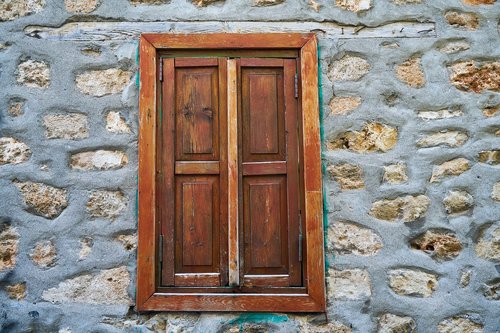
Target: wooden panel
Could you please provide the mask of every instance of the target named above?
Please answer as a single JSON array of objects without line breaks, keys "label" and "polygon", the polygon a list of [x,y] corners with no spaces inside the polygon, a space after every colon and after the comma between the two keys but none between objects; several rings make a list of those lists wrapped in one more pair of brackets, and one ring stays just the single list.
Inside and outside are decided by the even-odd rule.
[{"label": "wooden panel", "polygon": [[287,174],[287,161],[278,161],[276,162],[248,162],[242,164],[242,172],[243,176],[250,175],[264,175]]},{"label": "wooden panel", "polygon": [[289,286],[290,282],[290,277],[286,273],[281,275],[245,275],[243,284],[247,287],[269,286],[272,287],[285,287]]},{"label": "wooden panel", "polygon": [[218,64],[218,59],[216,58],[184,58],[176,57],[175,60],[175,66],[178,67],[198,67],[217,66]]},{"label": "wooden panel", "polygon": [[297,59],[300,52],[296,49],[259,49],[247,50],[241,49],[219,50],[215,49],[193,50],[186,49],[182,50],[164,49],[159,51],[160,56],[165,57],[218,57],[241,58],[250,57],[254,58],[258,57],[265,58],[283,58]]},{"label": "wooden panel", "polygon": [[220,169],[218,161],[176,161],[175,164],[175,174],[212,174],[214,175],[219,174]]},{"label": "wooden panel", "polygon": [[283,67],[284,61],[283,63],[283,59],[279,59],[259,58],[242,58],[240,61],[241,66],[244,67]]},{"label": "wooden panel", "polygon": [[195,67],[191,68],[176,68],[176,89],[176,160],[217,160],[219,155],[218,134],[219,115],[218,108],[218,72],[217,67]]},{"label": "wooden panel", "polygon": [[190,287],[203,286],[207,287],[214,286],[220,286],[220,273],[185,273],[183,274],[175,274],[175,285],[181,287]]}]

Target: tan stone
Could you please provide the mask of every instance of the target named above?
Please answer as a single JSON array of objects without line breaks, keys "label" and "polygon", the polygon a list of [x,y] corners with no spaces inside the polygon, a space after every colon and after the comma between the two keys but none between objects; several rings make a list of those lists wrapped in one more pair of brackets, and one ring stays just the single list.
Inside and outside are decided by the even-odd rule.
[{"label": "tan stone", "polygon": [[30,255],[30,257],[36,265],[42,268],[48,268],[54,266],[56,263],[57,252],[54,243],[51,241],[45,241],[41,242],[38,242]]},{"label": "tan stone", "polygon": [[338,255],[352,254],[362,256],[372,256],[377,254],[383,246],[381,237],[372,230],[352,224],[340,222],[335,222],[328,227],[328,249]]},{"label": "tan stone", "polygon": [[428,230],[424,234],[419,236],[410,242],[412,247],[413,248],[424,252],[428,254],[433,258],[437,260],[450,260],[459,255],[462,249],[462,244],[456,236],[450,233],[445,232],[433,231]]},{"label": "tan stone", "polygon": [[79,254],[79,260],[83,260],[91,253],[93,244],[93,240],[92,238],[87,236],[80,240],[80,244],[81,246]]},{"label": "tan stone", "polygon": [[333,97],[330,102],[329,106],[331,114],[336,115],[346,115],[350,113],[354,110],[358,108],[361,103],[361,99],[358,95],[354,97]]},{"label": "tan stone", "polygon": [[493,200],[500,201],[500,182],[496,182],[494,186],[493,184],[493,190],[491,192],[491,197]]},{"label": "tan stone", "polygon": [[42,295],[42,299],[54,303],[76,303],[99,304],[115,304],[130,305],[131,301],[127,290],[130,283],[130,274],[125,266],[120,267],[101,271],[97,274],[93,275],[82,275],[59,283],[58,287],[43,291]]},{"label": "tan stone", "polygon": [[496,261],[500,261],[500,227],[497,223],[490,226],[481,230],[479,234],[478,241],[475,247],[475,252],[478,257],[488,260]]},{"label": "tan stone", "polygon": [[334,320],[328,319],[328,322],[322,322],[318,324],[307,321],[303,316],[297,316],[294,320],[298,321],[299,326],[298,328],[298,332],[303,333],[352,333],[352,330],[347,326],[340,322]]},{"label": "tan stone", "polygon": [[286,0],[253,0],[253,5],[256,6],[271,6],[283,3]]},{"label": "tan stone", "polygon": [[467,29],[468,30],[476,30],[479,25],[479,20],[478,16],[474,13],[469,13],[453,11],[449,11],[445,13],[445,18],[449,24],[455,26]]},{"label": "tan stone", "polygon": [[15,268],[17,256],[19,244],[19,236],[15,229],[15,228],[5,224],[0,226],[0,272],[8,270]]},{"label": "tan stone", "polygon": [[444,110],[430,111],[419,111],[417,115],[418,115],[419,118],[426,120],[431,120],[446,119],[451,118],[458,117],[463,115],[463,112],[460,110],[454,110],[442,109]]},{"label": "tan stone", "polygon": [[24,182],[16,181],[14,182],[23,196],[24,203],[28,206],[28,210],[33,213],[47,218],[52,219],[60,215],[62,211],[68,206],[67,196],[67,192],[66,190],[54,187],[42,183]]},{"label": "tan stone", "polygon": [[468,212],[472,208],[474,204],[474,200],[472,196],[468,192],[460,190],[451,190],[445,198],[444,197],[443,203],[448,214],[460,214]]},{"label": "tan stone", "polygon": [[170,2],[170,0],[130,0],[131,4],[134,5],[159,5],[164,4]]},{"label": "tan stone", "polygon": [[359,153],[380,152],[385,152],[394,148],[397,143],[398,137],[398,131],[396,128],[380,123],[367,123],[361,131],[349,131],[343,133],[335,139],[327,143],[327,148],[330,150],[345,149],[354,151]]},{"label": "tan stone", "polygon": [[31,156],[31,151],[29,147],[24,143],[17,140],[11,137],[0,137],[0,165],[7,164],[17,164],[22,163],[28,160]]},{"label": "tan stone", "polygon": [[116,240],[120,242],[124,246],[125,250],[130,251],[131,251],[137,248],[137,235],[135,234],[131,235],[127,235],[123,234],[125,235],[120,235],[116,237]]},{"label": "tan stone", "polygon": [[71,156],[70,166],[72,169],[83,170],[107,170],[121,168],[128,163],[128,156],[123,152],[119,151],[99,150],[94,151],[89,151],[85,152],[77,153]]},{"label": "tan stone", "polygon": [[434,166],[432,174],[430,181],[432,183],[441,181],[444,178],[448,176],[457,176],[461,174],[470,169],[470,161],[464,158],[458,158],[443,163],[440,165]]},{"label": "tan stone", "polygon": [[421,63],[421,57],[414,57],[407,60],[401,64],[396,67],[396,73],[399,80],[411,87],[416,88],[420,88],[424,86],[426,82],[425,75],[422,68]]},{"label": "tan stone", "polygon": [[127,199],[121,191],[115,191],[97,190],[99,191],[94,191],[90,194],[89,199],[87,203],[87,210],[91,217],[102,217],[113,220],[119,216],[127,206]]},{"label": "tan stone", "polygon": [[484,116],[488,117],[492,117],[497,115],[500,109],[500,105],[497,105],[493,106],[489,106],[484,108],[483,111]]},{"label": "tan stone", "polygon": [[119,134],[120,133],[130,133],[130,128],[127,124],[125,120],[120,114],[121,113],[114,111],[112,111],[107,114],[106,119],[106,129],[110,132]]},{"label": "tan stone", "polygon": [[18,101],[14,101],[12,102],[11,102],[8,108],[8,112],[11,116],[15,117],[19,116],[23,114],[23,110],[24,102]]},{"label": "tan stone", "polygon": [[339,60],[334,61],[330,68],[329,72],[329,76],[332,81],[356,81],[360,79],[369,72],[371,67],[369,63],[364,59],[360,57],[348,55],[346,55]]},{"label": "tan stone", "polygon": [[73,13],[80,14],[84,13],[89,13],[95,10],[100,3],[100,0],[64,0],[65,6],[67,11]]},{"label": "tan stone", "polygon": [[441,146],[458,147],[463,145],[468,139],[468,135],[464,132],[453,130],[446,130],[444,131],[438,132],[427,135],[423,137],[417,141],[417,146],[421,148],[427,148]]},{"label": "tan stone", "polygon": [[445,44],[439,48],[439,51],[448,54],[452,54],[456,53],[470,49],[470,45],[468,42],[462,41],[452,41]]},{"label": "tan stone", "polygon": [[102,51],[100,47],[96,45],[91,45],[81,49],[81,53],[85,55],[95,57],[99,57],[102,53]]},{"label": "tan stone", "polygon": [[500,300],[500,279],[496,279],[494,280],[489,282],[483,285],[483,295],[484,295],[486,299],[496,301]]},{"label": "tan stone", "polygon": [[479,93],[485,90],[488,90],[496,92],[500,92],[500,61],[490,62],[483,62],[479,65],[476,61],[471,60],[467,61],[462,61],[454,64],[449,67],[450,71],[451,71],[450,78],[451,83],[458,89],[463,91]]},{"label": "tan stone", "polygon": [[131,72],[124,71],[120,69],[111,68],[104,70],[94,70],[85,72],[76,76],[76,83],[77,87],[83,94],[97,96],[95,97],[100,97],[111,94],[116,94],[122,92],[125,87],[129,84],[132,74]]},{"label": "tan stone", "polygon": [[86,115],[75,113],[70,114],[54,114],[43,116],[43,123],[45,127],[45,136],[50,139],[54,139],[56,138],[73,140],[87,138],[89,135],[87,117]]},{"label": "tan stone", "polygon": [[226,0],[191,0],[192,3],[199,7],[204,7],[216,2],[222,2]]},{"label": "tan stone", "polygon": [[321,5],[315,0],[308,0],[308,2],[307,2],[310,7],[317,12],[319,12],[319,11],[321,7]]},{"label": "tan stone", "polygon": [[438,326],[438,332],[441,333],[483,333],[483,325],[472,321],[470,319],[458,317],[451,317],[453,318],[448,318],[440,322]]},{"label": "tan stone", "polygon": [[30,59],[23,62],[19,64],[18,69],[18,73],[17,82],[24,85],[28,87],[36,88],[40,88],[44,89],[49,87],[50,81],[50,71],[49,67],[47,63],[42,61],[35,61]]},{"label": "tan stone", "polygon": [[370,211],[369,214],[378,219],[389,221],[393,221],[399,219],[405,222],[411,222],[423,217],[424,217],[427,211],[430,201],[428,197],[424,195],[408,195],[395,198],[396,199],[387,199],[374,202]]},{"label": "tan stone", "polygon": [[371,295],[371,280],[369,274],[366,270],[358,269],[347,269],[343,270],[329,269],[329,276],[327,277],[328,285],[328,299],[350,300],[368,299]]},{"label": "tan stone", "polygon": [[406,165],[403,163],[399,163],[395,164],[384,166],[384,170],[383,181],[389,184],[400,184],[405,183],[408,181],[407,170]]},{"label": "tan stone", "polygon": [[500,150],[491,150],[489,151],[484,151],[480,152],[478,156],[478,160],[483,163],[491,164],[492,165],[496,165],[500,163]]},{"label": "tan stone", "polygon": [[347,10],[355,12],[359,12],[368,10],[372,7],[371,0],[336,0],[336,6],[337,6],[345,10]]},{"label": "tan stone", "polygon": [[416,324],[413,318],[406,316],[400,316],[389,313],[386,313],[379,317],[378,324],[378,329],[377,333],[416,333]]},{"label": "tan stone", "polygon": [[495,0],[462,0],[464,4],[469,5],[491,5],[495,3],[497,1]]},{"label": "tan stone", "polygon": [[16,300],[19,301],[25,298],[26,296],[26,284],[27,283],[23,282],[21,283],[12,285],[8,285],[6,286],[6,290],[8,294],[10,299]]},{"label": "tan stone", "polygon": [[45,7],[45,0],[2,0],[0,3],[0,21],[8,21],[39,12]]},{"label": "tan stone", "polygon": [[345,163],[343,164],[331,165],[327,167],[327,171],[339,184],[341,189],[344,190],[359,189],[364,188],[363,174],[363,170],[359,166]]},{"label": "tan stone", "polygon": [[391,1],[398,5],[417,4],[422,2],[422,0],[393,0]]},{"label": "tan stone", "polygon": [[461,288],[464,288],[468,286],[469,285],[473,274],[471,270],[465,270],[467,271],[463,271],[460,277],[459,284]]},{"label": "tan stone", "polygon": [[407,269],[398,269],[389,271],[389,284],[392,290],[397,294],[403,296],[421,297],[424,298],[431,296],[438,286],[438,280],[436,275],[427,273],[422,271]]}]

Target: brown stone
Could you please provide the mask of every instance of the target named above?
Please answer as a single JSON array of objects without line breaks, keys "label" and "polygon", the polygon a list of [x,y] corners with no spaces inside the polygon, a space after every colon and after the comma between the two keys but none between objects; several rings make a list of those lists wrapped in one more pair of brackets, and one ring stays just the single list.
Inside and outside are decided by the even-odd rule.
[{"label": "brown stone", "polygon": [[492,117],[497,115],[500,109],[500,105],[496,105],[492,106],[488,106],[483,109],[483,112],[484,116],[488,117]]},{"label": "brown stone", "polygon": [[441,181],[444,178],[448,176],[457,176],[461,174],[470,169],[470,163],[468,159],[462,158],[458,158],[443,163],[437,166],[434,166],[432,175],[430,181],[432,183]]},{"label": "brown stone", "polygon": [[41,242],[38,242],[30,255],[31,258],[35,264],[41,268],[48,268],[54,266],[56,263],[57,252],[54,243],[51,241],[45,241]]},{"label": "brown stone", "polygon": [[476,30],[479,25],[479,20],[478,16],[474,13],[467,13],[455,11],[449,11],[445,13],[445,17],[448,23],[451,25],[467,29],[468,30]]},{"label": "brown stone", "polygon": [[420,88],[424,86],[426,82],[425,75],[422,68],[421,63],[421,57],[414,57],[407,60],[401,64],[396,67],[396,73],[398,78],[404,83],[411,87],[416,88]]},{"label": "brown stone", "polygon": [[131,4],[134,5],[159,5],[163,4],[168,3],[171,1],[169,0],[130,0]]},{"label": "brown stone", "polygon": [[462,0],[464,4],[469,5],[476,5],[474,6],[481,5],[491,5],[495,3],[497,1],[495,0]]},{"label": "brown stone", "polygon": [[385,152],[394,148],[397,143],[398,137],[398,130],[393,127],[379,123],[367,123],[361,131],[349,131],[342,134],[335,139],[327,143],[327,148],[330,150],[345,149],[354,151],[360,153]]},{"label": "brown stone", "polygon": [[371,67],[369,63],[364,59],[360,57],[350,55],[346,55],[339,60],[333,62],[330,68],[329,72],[329,76],[332,81],[356,81],[360,79],[368,73]]},{"label": "brown stone", "polygon": [[421,297],[424,298],[431,296],[433,292],[437,289],[438,284],[438,280],[436,275],[417,270],[407,269],[398,269],[389,271],[389,287],[397,294],[403,296]]},{"label": "brown stone", "polygon": [[0,3],[0,21],[8,21],[12,20],[35,13],[40,12],[45,6],[45,0],[2,0]]},{"label": "brown stone", "polygon": [[443,203],[448,214],[460,214],[468,212],[472,208],[474,204],[474,199],[468,192],[460,190],[451,190],[445,198],[444,197]]},{"label": "brown stone", "polygon": [[478,160],[483,163],[486,163],[492,165],[496,165],[500,163],[500,150],[491,150],[489,151],[484,151],[480,152],[478,156]]},{"label": "brown stone", "polygon": [[114,111],[112,111],[107,114],[106,119],[106,129],[110,132],[119,134],[126,133],[130,133],[130,129],[125,120],[120,114],[121,113]]},{"label": "brown stone", "polygon": [[456,63],[449,67],[451,71],[450,78],[451,83],[458,89],[463,91],[479,93],[485,90],[488,90],[496,92],[500,92],[500,61],[490,62],[483,62],[479,65],[476,61],[470,60],[468,61],[463,61]]},{"label": "brown stone", "polygon": [[437,260],[450,260],[459,255],[462,249],[462,244],[456,236],[448,232],[430,231],[426,231],[424,234],[419,236],[410,242],[412,247],[413,248],[424,252]]},{"label": "brown stone", "polygon": [[11,116],[15,117],[19,116],[23,114],[23,110],[24,102],[20,101],[12,101],[9,106],[8,108],[8,112]]},{"label": "brown stone", "polygon": [[345,10],[356,12],[360,12],[368,10],[372,7],[371,0],[336,0],[336,6],[337,6]]},{"label": "brown stone", "polygon": [[83,170],[106,170],[122,168],[124,166],[128,163],[128,158],[126,154],[120,151],[99,150],[95,151],[90,151],[73,154],[71,157],[70,166],[72,169]]},{"label": "brown stone", "polygon": [[23,62],[19,64],[18,69],[18,73],[17,82],[24,85],[28,87],[36,88],[40,88],[44,89],[49,87],[50,81],[50,70],[47,62],[31,60],[31,59]]},{"label": "brown stone", "polygon": [[378,219],[389,221],[393,221],[399,219],[405,222],[411,222],[423,217],[424,217],[427,211],[430,201],[428,197],[424,195],[408,195],[395,198],[396,199],[387,199],[375,202],[373,204],[369,214]]},{"label": "brown stone", "polygon": [[113,220],[119,216],[127,206],[127,199],[121,191],[115,191],[97,190],[99,191],[94,191],[90,194],[89,199],[87,203],[87,210],[91,217],[102,217]]},{"label": "brown stone", "polygon": [[17,164],[22,163],[28,160],[31,156],[31,151],[29,147],[24,143],[17,140],[11,137],[0,137],[0,165],[7,164]]},{"label": "brown stone", "polygon": [[494,280],[489,282],[483,285],[483,295],[484,295],[486,299],[496,301],[500,300],[500,279],[496,279]]},{"label": "brown stone", "polygon": [[199,7],[203,7],[207,6],[216,2],[222,2],[226,0],[191,0],[192,3]]},{"label": "brown stone", "polygon": [[347,300],[369,299],[371,295],[371,280],[369,274],[366,270],[358,269],[348,269],[342,270],[330,269],[327,279],[328,285],[328,299]]},{"label": "brown stone", "polygon": [[454,147],[458,147],[463,145],[468,139],[468,135],[464,132],[453,130],[447,130],[443,131],[429,134],[423,137],[417,141],[417,146],[421,148],[426,148],[442,146]]},{"label": "brown stone", "polygon": [[440,322],[438,326],[438,332],[441,333],[483,333],[483,325],[479,323],[474,322],[470,319],[459,317],[451,317],[453,318],[448,318]]},{"label": "brown stone", "polygon": [[130,275],[126,267],[121,267],[105,270],[93,275],[82,275],[59,283],[58,287],[45,290],[42,294],[42,299],[54,303],[76,303],[99,304],[115,304],[130,305],[131,301],[127,291],[130,283]]},{"label": "brown stone", "polygon": [[62,211],[68,206],[67,197],[67,192],[66,190],[54,187],[41,183],[26,182],[14,181],[15,184],[19,189],[23,196],[24,201],[27,206],[29,211],[41,216],[52,219],[60,215]]},{"label": "brown stone", "polygon": [[26,296],[26,284],[27,283],[23,282],[21,283],[12,285],[8,285],[6,286],[6,290],[8,294],[10,299],[16,300],[19,301],[25,298]]},{"label": "brown stone", "polygon": [[116,94],[122,92],[125,87],[129,84],[132,74],[133,73],[114,68],[103,70],[94,70],[85,72],[76,76],[76,84],[78,89],[84,94],[99,97],[111,94]]},{"label": "brown stone", "polygon": [[14,268],[16,264],[19,242],[19,236],[15,229],[8,225],[4,224],[0,226],[0,272]]},{"label": "brown stone", "polygon": [[86,138],[89,136],[87,117],[86,115],[75,113],[70,114],[54,114],[43,116],[43,123],[45,127],[45,136],[50,139],[57,139],[55,138],[74,140]]},{"label": "brown stone", "polygon": [[405,316],[400,316],[390,313],[386,313],[379,317],[378,324],[378,329],[377,333],[416,333],[416,324],[413,318]]},{"label": "brown stone", "polygon": [[384,170],[383,181],[389,184],[400,184],[405,183],[408,181],[407,170],[406,165],[403,163],[399,163],[395,164],[384,166]]},{"label": "brown stone", "polygon": [[361,103],[361,99],[358,95],[353,97],[333,97],[330,102],[329,106],[331,114],[336,115],[346,115],[350,113],[354,110],[358,108]]},{"label": "brown stone", "polygon": [[352,254],[362,256],[372,256],[377,254],[383,246],[381,237],[376,233],[373,230],[348,223],[338,222],[333,222],[328,229],[328,249],[332,251],[337,255]]},{"label": "brown stone", "polygon": [[272,6],[283,3],[286,0],[253,0],[253,5],[256,6]]},{"label": "brown stone", "polygon": [[478,257],[488,260],[495,261],[500,261],[500,227],[498,222],[484,228],[479,232],[478,239],[477,243],[475,247],[475,252]]},{"label": "brown stone", "polygon": [[335,180],[339,183],[341,189],[344,190],[359,189],[364,188],[363,174],[363,170],[359,166],[345,163],[343,164],[331,165],[327,167],[327,172],[332,175]]},{"label": "brown stone", "polygon": [[135,234],[131,235],[127,235],[123,234],[125,235],[120,235],[116,237],[116,240],[123,244],[124,250],[131,251],[137,248],[137,235]]},{"label": "brown stone", "polygon": [[84,14],[89,13],[95,10],[100,3],[100,0],[64,0],[65,6],[67,11],[72,13],[79,14]]}]

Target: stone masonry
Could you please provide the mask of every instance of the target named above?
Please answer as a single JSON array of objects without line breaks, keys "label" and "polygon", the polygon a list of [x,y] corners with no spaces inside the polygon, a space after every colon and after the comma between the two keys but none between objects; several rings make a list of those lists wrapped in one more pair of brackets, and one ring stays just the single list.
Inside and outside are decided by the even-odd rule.
[{"label": "stone masonry", "polygon": [[[70,333],[107,332],[205,332],[474,333],[499,333],[500,272],[500,41],[499,34],[500,0],[49,0],[0,0],[0,332]],[[327,315],[218,313],[138,313],[134,310],[135,296],[137,232],[136,214],[138,115],[138,39],[141,32],[203,33],[214,32],[312,32],[317,33],[320,49],[320,96],[324,176]]]}]

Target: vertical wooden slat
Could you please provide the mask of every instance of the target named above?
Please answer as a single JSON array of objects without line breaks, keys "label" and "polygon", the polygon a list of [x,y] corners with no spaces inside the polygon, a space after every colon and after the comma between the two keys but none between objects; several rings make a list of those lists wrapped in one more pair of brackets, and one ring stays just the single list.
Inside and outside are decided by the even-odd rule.
[{"label": "vertical wooden slat", "polygon": [[238,230],[238,149],[237,118],[237,60],[230,58],[227,62],[227,96],[228,146],[228,217],[229,251],[229,285],[234,286],[239,285],[239,261]]}]

